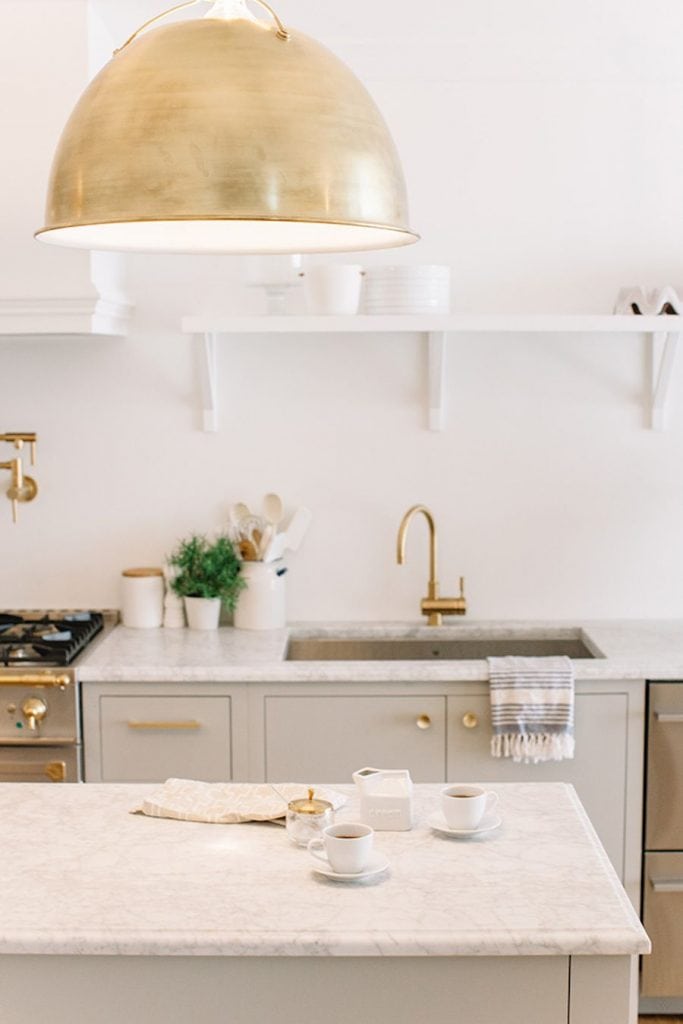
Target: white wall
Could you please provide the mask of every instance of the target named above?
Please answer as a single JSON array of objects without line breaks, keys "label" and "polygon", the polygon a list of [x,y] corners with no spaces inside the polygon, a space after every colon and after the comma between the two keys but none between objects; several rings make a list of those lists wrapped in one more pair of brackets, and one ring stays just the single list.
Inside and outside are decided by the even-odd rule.
[{"label": "white wall", "polygon": [[[441,531],[440,576],[445,593],[454,590],[459,572],[467,575],[471,617],[683,616],[683,359],[675,372],[668,433],[645,430],[646,346],[639,337],[464,337],[450,341],[448,365],[449,426],[441,436],[425,430],[425,357],[420,339],[409,337],[226,339],[220,353],[221,431],[201,434],[193,344],[177,332],[180,316],[215,309],[253,308],[257,297],[243,288],[241,260],[131,259],[131,281],[138,312],[133,334],[126,342],[3,341],[1,429],[35,429],[40,432],[39,497],[12,527],[9,503],[0,502],[0,605],[116,605],[118,572],[127,565],[158,563],[180,534],[219,527],[232,500],[258,501],[267,489],[312,508],[316,520],[287,577],[292,619],[415,619],[427,576],[426,526],[414,523],[405,568],[395,566],[395,533],[403,511],[418,500],[432,507]],[[534,0],[443,0],[418,7],[403,0],[278,0],[283,19],[325,42],[357,70],[378,100],[396,136],[408,178],[414,227],[424,236],[420,246],[370,261],[445,261],[453,266],[456,310],[609,312],[620,285],[683,283],[683,77],[679,55],[683,7],[677,0],[576,0],[571,4]],[[109,32],[122,37],[162,3],[92,0],[98,46]],[[12,5],[0,0],[0,20],[10,16]]]}]

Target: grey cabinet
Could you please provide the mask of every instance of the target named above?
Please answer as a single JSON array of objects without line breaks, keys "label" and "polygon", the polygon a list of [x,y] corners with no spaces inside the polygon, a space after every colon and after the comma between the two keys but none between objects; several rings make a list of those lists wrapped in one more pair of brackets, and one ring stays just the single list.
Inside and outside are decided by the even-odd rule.
[{"label": "grey cabinet", "polygon": [[85,778],[87,782],[161,782],[170,777],[190,778],[205,781],[229,781],[235,777],[235,746],[233,736],[235,695],[215,689],[193,688],[188,685],[100,684],[84,687],[83,697]]},{"label": "grey cabinet", "polygon": [[265,742],[265,778],[270,781],[288,781],[349,782],[353,771],[366,765],[409,768],[413,779],[420,782],[439,781],[445,778],[445,741],[446,699],[442,696],[338,695],[322,695],[312,692],[306,695],[269,694],[265,696],[263,706]]}]

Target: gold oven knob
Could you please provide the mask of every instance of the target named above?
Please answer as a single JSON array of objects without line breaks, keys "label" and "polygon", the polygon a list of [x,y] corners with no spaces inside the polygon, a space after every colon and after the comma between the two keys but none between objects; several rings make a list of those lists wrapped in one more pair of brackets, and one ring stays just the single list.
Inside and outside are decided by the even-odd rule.
[{"label": "gold oven knob", "polygon": [[416,720],[416,725],[418,729],[423,730],[427,730],[431,728],[432,724],[431,718],[425,714],[421,714]]},{"label": "gold oven knob", "polygon": [[463,726],[468,729],[473,729],[477,727],[479,723],[478,717],[476,713],[472,712],[467,712],[463,715],[462,722]]},{"label": "gold oven knob", "polygon": [[38,728],[38,724],[45,716],[47,712],[47,705],[45,701],[40,698],[30,697],[23,702],[21,709],[28,722],[29,730],[35,732]]}]

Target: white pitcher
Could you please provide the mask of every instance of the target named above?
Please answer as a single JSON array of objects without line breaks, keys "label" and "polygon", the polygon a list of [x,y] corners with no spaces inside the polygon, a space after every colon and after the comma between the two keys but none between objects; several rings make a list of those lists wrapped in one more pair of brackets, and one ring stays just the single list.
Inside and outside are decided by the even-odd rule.
[{"label": "white pitcher", "polygon": [[286,608],[284,575],[286,571],[279,560],[271,563],[253,562],[243,562],[241,572],[247,587],[240,592],[234,615],[235,628],[257,630],[284,628],[286,621]]}]

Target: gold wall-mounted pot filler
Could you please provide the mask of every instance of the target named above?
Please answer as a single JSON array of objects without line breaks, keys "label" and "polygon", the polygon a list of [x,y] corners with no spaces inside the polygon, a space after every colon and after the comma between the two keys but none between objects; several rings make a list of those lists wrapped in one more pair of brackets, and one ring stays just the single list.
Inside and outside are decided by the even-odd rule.
[{"label": "gold wall-mounted pot filler", "polygon": [[264,9],[267,17],[255,17],[243,0],[217,0],[204,17],[158,25],[169,14],[206,1],[188,0],[148,21],[123,44],[85,90],[64,129],[55,154],[48,188],[45,226],[35,234],[41,241],[87,249],[169,253],[294,253],[374,250],[411,244],[419,237],[409,228],[406,189],[398,154],[384,119],[366,89],[346,65],[317,41],[285,26],[265,0],[249,0]]},{"label": "gold wall-mounted pot filler", "polygon": [[14,458],[8,461],[0,462],[0,468],[11,472],[11,481],[6,493],[12,504],[12,518],[15,524],[18,520],[18,504],[32,501],[38,495],[38,486],[35,479],[23,472],[23,467],[21,453],[25,443],[30,446],[30,463],[34,467],[36,460],[37,436],[35,432],[9,432],[0,435],[0,441],[12,444],[18,453]]}]

